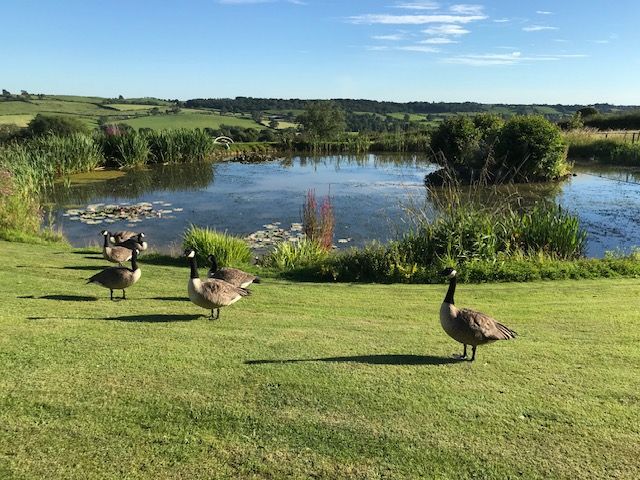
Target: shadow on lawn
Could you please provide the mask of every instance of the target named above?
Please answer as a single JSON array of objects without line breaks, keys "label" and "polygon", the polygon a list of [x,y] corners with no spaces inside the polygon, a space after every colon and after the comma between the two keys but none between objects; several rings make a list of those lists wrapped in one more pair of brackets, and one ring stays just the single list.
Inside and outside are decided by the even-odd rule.
[{"label": "shadow on lawn", "polygon": [[107,268],[103,265],[101,266],[70,266],[58,267],[61,269],[69,270],[90,271],[101,270],[105,268]]},{"label": "shadow on lawn", "polygon": [[28,296],[22,296],[16,297],[22,299],[44,299],[48,300],[69,301],[79,302],[94,301],[99,300],[95,297],[91,296],[63,295],[47,295],[36,297],[33,294]]},{"label": "shadow on lawn", "polygon": [[153,300],[166,301],[189,301],[189,298],[185,296],[160,296],[156,297],[151,297],[149,298]]},{"label": "shadow on lawn", "polygon": [[202,318],[202,315],[169,314],[147,314],[145,315],[129,315],[110,317],[105,318],[105,320],[128,322],[142,322],[157,323],[180,322],[186,322]]},{"label": "shadow on lawn", "polygon": [[341,363],[345,362],[362,363],[376,365],[440,365],[458,363],[463,361],[456,358],[439,357],[428,355],[413,355],[391,354],[383,355],[370,355],[348,356],[318,358],[300,359],[250,360],[243,362],[248,365],[265,364],[279,364],[309,362],[336,362]]}]

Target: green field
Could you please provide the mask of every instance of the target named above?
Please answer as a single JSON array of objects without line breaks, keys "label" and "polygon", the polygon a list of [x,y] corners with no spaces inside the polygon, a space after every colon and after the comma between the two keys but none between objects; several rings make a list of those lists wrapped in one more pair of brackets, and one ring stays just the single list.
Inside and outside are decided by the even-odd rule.
[{"label": "green field", "polygon": [[441,331],[437,313],[446,285],[366,285],[295,283],[268,279],[253,288],[253,295],[222,311],[220,322],[211,322],[199,316],[205,312],[185,299],[188,267],[152,266],[142,258],[143,279],[128,291],[126,302],[109,302],[107,290],[83,282],[105,263],[99,255],[86,251],[0,242],[0,447],[0,478],[40,479],[147,478],[554,478],[636,478],[640,467],[640,307],[640,285],[636,279],[460,286],[456,301],[491,313],[521,334],[518,340],[480,347],[476,363],[454,361],[451,354],[461,349]]},{"label": "green field", "polygon": [[[33,97],[28,101],[10,101],[0,100],[0,124],[15,124],[24,127],[38,113],[53,115],[65,115],[79,118],[91,127],[97,127],[99,118],[105,118],[108,123],[127,123],[136,128],[168,129],[187,128],[218,128],[222,124],[247,128],[262,129],[266,127],[255,122],[251,118],[237,115],[222,115],[211,110],[183,109],[176,114],[151,115],[150,110],[156,106],[162,112],[166,111],[170,103],[158,100],[159,105],[152,105],[129,103],[104,103],[106,99],[95,97],[56,96]],[[138,99],[141,101],[150,99]]]},{"label": "green field", "polygon": [[244,118],[235,116],[203,113],[191,113],[187,112],[174,115],[145,116],[119,122],[128,124],[137,129],[142,128],[149,128],[157,130],[177,128],[219,128],[221,124],[232,126],[261,129],[265,127],[249,118]]}]

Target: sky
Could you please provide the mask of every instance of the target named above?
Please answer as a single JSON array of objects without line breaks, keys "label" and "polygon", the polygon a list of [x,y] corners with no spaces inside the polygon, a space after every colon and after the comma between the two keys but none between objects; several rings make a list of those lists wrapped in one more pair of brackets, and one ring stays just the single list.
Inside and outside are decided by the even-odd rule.
[{"label": "sky", "polygon": [[354,98],[400,101],[476,101],[488,103],[640,104],[640,0],[486,0],[478,3],[408,0],[2,0],[0,40],[0,88],[38,93],[189,99],[203,97]]}]

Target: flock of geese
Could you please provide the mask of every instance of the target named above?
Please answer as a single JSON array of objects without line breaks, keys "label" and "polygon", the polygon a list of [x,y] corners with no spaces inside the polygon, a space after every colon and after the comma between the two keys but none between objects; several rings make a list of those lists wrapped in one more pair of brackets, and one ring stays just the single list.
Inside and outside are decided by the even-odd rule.
[{"label": "flock of geese", "polygon": [[[190,267],[190,277],[188,283],[188,295],[191,302],[200,307],[211,311],[210,319],[219,319],[220,308],[231,305],[252,293],[246,288],[253,283],[260,283],[259,277],[235,268],[219,268],[216,259],[212,254],[207,257],[211,265],[206,279],[202,280],[199,276],[195,250],[187,249],[184,253]],[[477,346],[501,340],[514,339],[518,334],[491,317],[480,312],[464,308],[460,309],[455,306],[454,297],[457,284],[457,271],[450,267],[440,273],[449,279],[449,287],[440,308],[440,320],[442,328],[452,338],[465,346],[460,359],[467,359],[467,347],[471,345],[472,353],[470,361],[475,361]],[[126,299],[125,290],[136,283],[141,278],[141,271],[137,261],[138,254],[148,248],[144,234],[127,231],[111,233],[105,230],[100,233],[104,236],[103,255],[105,259],[120,266],[107,268],[90,277],[86,283],[93,283],[109,289],[111,301],[115,290],[122,290],[122,299]],[[121,265],[127,261],[131,261],[131,268]]]}]

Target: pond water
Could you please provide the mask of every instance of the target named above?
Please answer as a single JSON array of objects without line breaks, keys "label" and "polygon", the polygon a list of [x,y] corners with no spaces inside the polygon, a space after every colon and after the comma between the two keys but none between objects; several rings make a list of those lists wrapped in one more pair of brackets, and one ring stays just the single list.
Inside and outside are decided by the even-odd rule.
[{"label": "pond water", "polygon": [[[331,195],[336,221],[335,238],[339,246],[359,246],[372,239],[388,241],[407,228],[404,212],[407,205],[423,203],[425,198],[424,175],[438,168],[424,158],[414,155],[372,155],[344,156],[293,157],[261,163],[244,163],[230,162],[157,166],[143,171],[119,172],[100,172],[73,177],[67,186],[60,185],[49,199],[54,220],[73,244],[79,246],[101,242],[101,229],[144,231],[155,248],[166,250],[179,248],[181,233],[192,223],[244,236],[276,223],[286,229],[301,219],[301,208],[308,189],[314,189],[319,200],[326,195]],[[528,201],[543,198],[551,198],[578,215],[589,235],[587,252],[588,256],[602,256],[606,250],[627,250],[640,243],[640,171],[620,168],[575,167],[576,176],[560,184],[520,186],[517,193]],[[79,220],[77,210],[92,205],[100,210],[106,205],[133,205],[148,201],[147,207],[162,213],[139,218],[133,224],[130,220],[99,217],[88,224]]]}]

